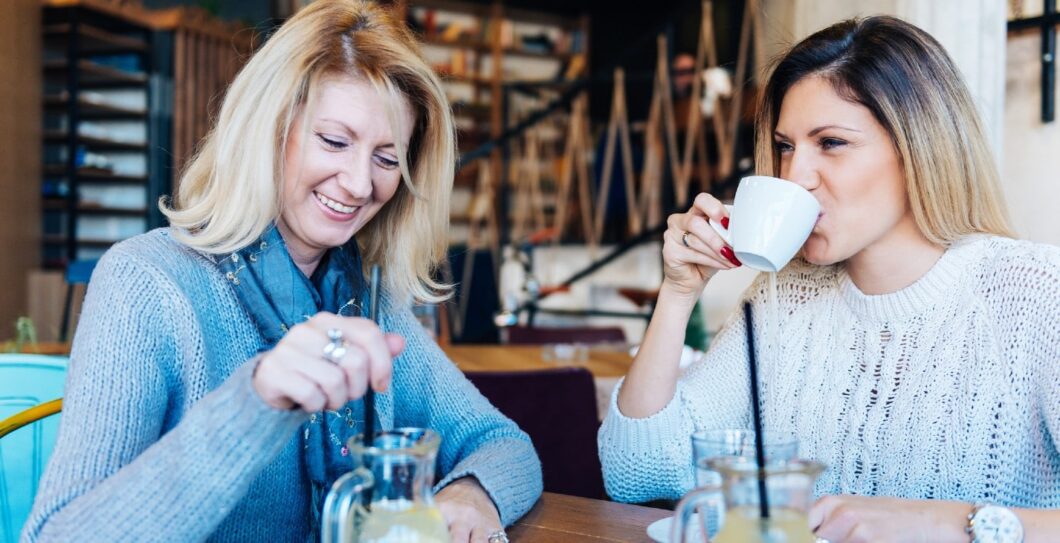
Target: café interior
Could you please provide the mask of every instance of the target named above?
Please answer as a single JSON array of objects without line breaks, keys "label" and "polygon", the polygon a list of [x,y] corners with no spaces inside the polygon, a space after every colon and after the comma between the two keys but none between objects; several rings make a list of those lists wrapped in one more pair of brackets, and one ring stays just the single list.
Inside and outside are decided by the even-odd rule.
[{"label": "caf\u00e9 interior", "polygon": [[0,7],[0,370],[0,542],[97,541],[591,542],[1060,541],[1060,195],[1055,0],[671,0],[632,4],[582,0],[5,0]]}]

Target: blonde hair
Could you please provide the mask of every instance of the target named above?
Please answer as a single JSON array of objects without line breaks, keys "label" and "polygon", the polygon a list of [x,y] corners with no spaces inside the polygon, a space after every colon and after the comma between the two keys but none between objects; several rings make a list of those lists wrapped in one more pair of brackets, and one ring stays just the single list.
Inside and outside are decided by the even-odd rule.
[{"label": "blonde hair", "polygon": [[381,263],[386,287],[399,299],[409,295],[426,302],[445,299],[450,287],[435,281],[431,274],[446,256],[449,204],[455,165],[455,130],[450,108],[439,79],[421,56],[416,39],[389,11],[360,0],[317,0],[288,20],[247,63],[229,87],[215,125],[180,178],[179,188],[172,206],[164,199],[159,203],[182,243],[211,254],[232,252],[253,242],[279,217],[286,143],[297,114],[307,115],[319,85],[328,77],[353,77],[369,83],[386,98],[388,119],[395,134],[401,134],[399,105],[405,99],[416,119],[407,153],[399,140],[397,153],[404,183],[386,205],[356,235],[365,264]]},{"label": "blonde hair", "polygon": [[817,76],[827,79],[841,97],[866,106],[890,135],[904,169],[910,206],[919,229],[930,241],[945,246],[970,233],[989,233],[1013,238],[996,167],[977,111],[958,70],[941,45],[923,30],[893,17],[879,16],[844,21],[809,36],[780,58],[766,85],[756,123],[756,154],[758,171],[779,175],[779,156],[772,140],[784,96],[791,87],[806,77]]}]

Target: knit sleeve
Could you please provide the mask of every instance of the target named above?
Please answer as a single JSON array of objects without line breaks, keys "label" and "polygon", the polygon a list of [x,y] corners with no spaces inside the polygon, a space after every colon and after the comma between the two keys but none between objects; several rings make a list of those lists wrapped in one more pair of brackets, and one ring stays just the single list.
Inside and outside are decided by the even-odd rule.
[{"label": "knit sleeve", "polygon": [[1060,248],[1046,246],[1036,260],[1040,260],[1036,269],[1027,273],[1036,275],[1032,290],[1033,296],[1029,298],[1021,295],[1020,299],[1032,302],[1024,304],[1024,315],[1036,315],[1035,319],[1029,319],[1030,330],[1024,350],[1042,364],[1045,377],[1038,388],[1045,421],[1052,439],[1054,450],[1060,450],[1060,389],[1057,385],[1060,381]]},{"label": "knit sleeve", "polygon": [[26,541],[199,541],[205,540],[242,498],[254,478],[287,443],[300,421],[299,414],[271,409],[252,389],[251,378],[256,360],[249,361],[187,411],[183,419],[164,434],[169,404],[182,400],[174,396],[175,367],[179,367],[183,355],[203,348],[198,331],[189,328],[187,300],[152,263],[120,248],[107,253],[97,266],[88,290],[69,365],[58,438],[21,540]]},{"label": "knit sleeve", "polygon": [[397,359],[394,374],[394,400],[395,425],[432,428],[441,434],[442,440],[439,456],[439,468],[444,477],[435,487],[440,489],[459,478],[473,476],[490,496],[497,508],[504,526],[510,525],[527,512],[540,497],[543,487],[540,463],[529,437],[488,402],[426,333],[407,307],[397,307],[392,310],[386,326],[388,332],[400,334],[406,339],[406,350]]},{"label": "knit sleeve", "polygon": [[[606,490],[615,501],[640,503],[658,499],[676,499],[692,488],[694,481],[691,435],[695,430],[748,427],[749,409],[743,314],[737,311],[732,314],[709,348],[705,356],[687,369],[678,380],[674,396],[662,410],[648,417],[638,419],[628,417],[621,412],[616,400],[624,381],[615,388],[607,415],[598,435],[598,443]],[[745,298],[760,289],[757,282],[744,294]]]}]

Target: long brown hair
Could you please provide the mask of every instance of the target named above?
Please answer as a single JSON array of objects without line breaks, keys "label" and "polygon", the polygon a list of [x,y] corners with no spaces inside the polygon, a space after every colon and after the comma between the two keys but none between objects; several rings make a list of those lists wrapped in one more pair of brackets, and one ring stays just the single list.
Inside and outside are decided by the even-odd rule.
[{"label": "long brown hair", "polygon": [[786,92],[804,77],[819,76],[829,81],[840,96],[867,107],[890,135],[904,169],[910,206],[918,227],[928,239],[943,246],[970,233],[987,233],[1014,237],[1010,226],[996,168],[977,110],[957,68],[936,39],[914,25],[886,15],[843,21],[809,36],[780,58],[764,90],[756,124],[756,154],[758,171],[779,175],[779,157],[772,140]]}]

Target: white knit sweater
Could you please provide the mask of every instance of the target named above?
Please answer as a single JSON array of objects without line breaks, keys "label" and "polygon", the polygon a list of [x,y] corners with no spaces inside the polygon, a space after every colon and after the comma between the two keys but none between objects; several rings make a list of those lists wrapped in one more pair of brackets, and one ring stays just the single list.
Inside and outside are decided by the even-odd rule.
[{"label": "white knit sweater", "polygon": [[[824,462],[830,469],[817,481],[816,494],[849,494],[979,501],[1025,507],[1060,508],[1060,247],[977,234],[954,244],[920,280],[896,293],[869,296],[859,291],[841,266],[819,267],[796,260],[778,275],[779,329],[773,349],[763,340],[769,327],[768,283],[763,273],[744,295],[753,300],[765,428],[794,431],[800,439],[800,455]],[[598,437],[606,488],[616,500],[634,502],[678,497],[693,486],[690,434],[693,430],[751,426],[743,314],[735,311],[703,360],[691,366],[679,380],[674,398],[660,412],[643,419],[629,419],[617,409],[617,389]]]}]

